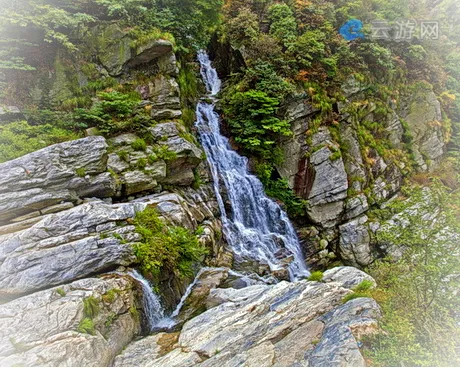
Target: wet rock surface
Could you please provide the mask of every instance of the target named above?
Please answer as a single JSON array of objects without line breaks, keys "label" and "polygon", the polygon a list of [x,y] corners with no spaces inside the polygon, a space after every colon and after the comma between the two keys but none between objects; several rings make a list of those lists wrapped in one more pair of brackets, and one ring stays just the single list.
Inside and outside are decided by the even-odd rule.
[{"label": "wet rock surface", "polygon": [[120,355],[115,359],[115,366],[131,366],[135,365],[148,366],[280,366],[363,366],[365,362],[359,351],[357,342],[362,336],[375,332],[380,314],[379,306],[372,299],[360,298],[342,304],[343,297],[352,291],[342,286],[348,285],[352,286],[365,277],[361,271],[350,267],[330,271],[330,278],[335,278],[338,282],[312,282],[302,281],[291,283],[283,282],[273,285],[260,284],[245,287],[241,289],[225,288],[210,289],[208,300],[208,310],[185,323],[177,338],[167,333],[161,333],[133,343]]},{"label": "wet rock surface", "polygon": [[[135,311],[136,289],[132,279],[126,276],[112,275],[105,275],[100,278],[88,278],[26,296],[0,306],[0,365],[5,366],[109,366],[113,359],[140,330],[140,323]],[[86,332],[82,331],[82,322],[85,318],[85,304],[88,300],[93,300],[97,311],[90,319],[93,330]]]}]

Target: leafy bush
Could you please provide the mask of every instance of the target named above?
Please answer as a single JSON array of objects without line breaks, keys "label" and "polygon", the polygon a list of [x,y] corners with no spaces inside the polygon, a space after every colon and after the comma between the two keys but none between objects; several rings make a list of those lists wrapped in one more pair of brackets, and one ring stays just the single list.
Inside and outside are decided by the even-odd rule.
[{"label": "leafy bush", "polygon": [[80,135],[68,130],[56,127],[50,124],[36,126],[30,125],[25,121],[18,121],[0,125],[0,162],[4,162],[24,155],[56,143],[60,143],[66,141],[80,138]]},{"label": "leafy bush", "polygon": [[[88,126],[96,126],[102,134],[109,136],[123,131],[132,130],[137,130],[138,127],[133,123],[134,115],[134,107],[138,105],[140,98],[138,94],[127,94],[114,91],[110,92],[101,92],[97,93],[98,99],[90,109],[86,109],[78,108],[74,110],[74,119],[79,122],[83,123]],[[145,122],[141,121],[141,125]]]},{"label": "leafy bush", "polygon": [[323,278],[323,272],[319,271],[315,271],[311,273],[307,280],[310,281],[318,281],[318,282],[322,280]]},{"label": "leafy bush", "polygon": [[79,323],[78,330],[78,331],[82,333],[86,333],[92,335],[94,335],[96,331],[94,321],[90,318],[85,318]]},{"label": "leafy bush", "polygon": [[247,92],[238,92],[231,96],[229,102],[224,107],[224,112],[228,122],[236,141],[242,145],[246,151],[256,154],[262,157],[271,157],[273,152],[273,148],[280,136],[288,136],[292,135],[289,123],[276,117],[279,104],[279,100],[269,96],[264,92],[255,90],[251,90]]},{"label": "leafy bush", "polygon": [[154,208],[148,207],[143,211],[137,214],[134,223],[136,230],[142,237],[142,241],[134,245],[135,253],[141,265],[142,272],[156,276],[163,270],[168,270],[173,272],[179,276],[189,276],[193,275],[193,264],[201,260],[204,255],[207,254],[207,249],[200,244],[196,236],[189,230],[185,228],[177,226],[167,226],[159,217],[157,212]]},{"label": "leafy bush", "polygon": [[429,192],[418,188],[404,189],[406,195],[412,194],[407,201],[395,201],[389,206],[391,210],[397,212],[401,222],[407,224],[396,229],[384,225],[378,233],[378,241],[382,244],[391,243],[406,250],[399,260],[379,260],[367,270],[375,279],[380,289],[370,293],[376,298],[383,310],[383,318],[381,323],[382,333],[368,340],[365,351],[366,355],[376,366],[457,366],[460,362],[457,348],[460,344],[457,312],[460,306],[460,300],[458,294],[458,275],[460,268],[460,262],[458,258],[458,241],[455,234],[459,234],[459,194],[446,189],[434,182]]},{"label": "leafy bush", "polygon": [[131,147],[136,151],[145,151],[147,148],[147,144],[144,139],[140,138],[138,138],[133,142],[131,143]]},{"label": "leafy bush", "polygon": [[268,11],[268,17],[270,21],[270,34],[274,37],[279,40],[287,47],[292,44],[295,40],[297,36],[297,25],[293,13],[292,9],[286,4],[282,4],[278,3],[271,6]]}]

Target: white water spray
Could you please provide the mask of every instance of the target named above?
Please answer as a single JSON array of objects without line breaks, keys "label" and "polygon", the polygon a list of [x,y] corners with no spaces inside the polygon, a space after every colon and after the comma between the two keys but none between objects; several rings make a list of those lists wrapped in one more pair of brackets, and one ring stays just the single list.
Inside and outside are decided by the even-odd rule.
[{"label": "white water spray", "polygon": [[149,330],[151,332],[156,328],[159,322],[165,318],[164,314],[164,310],[161,304],[159,297],[153,292],[151,287],[147,280],[135,270],[132,270],[128,272],[129,275],[139,282],[142,288],[143,296],[143,308]]}]

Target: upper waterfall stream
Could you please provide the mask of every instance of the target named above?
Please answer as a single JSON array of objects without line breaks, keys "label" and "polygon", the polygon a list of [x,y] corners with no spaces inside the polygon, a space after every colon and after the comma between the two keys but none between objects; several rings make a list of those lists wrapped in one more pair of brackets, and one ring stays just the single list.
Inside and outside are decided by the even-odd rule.
[{"label": "upper waterfall stream", "polygon": [[[292,254],[293,259],[289,266],[290,279],[294,280],[309,274],[305,264],[296,233],[287,215],[278,204],[266,196],[261,182],[248,172],[248,159],[241,156],[231,149],[227,138],[220,133],[220,120],[218,115],[215,111],[215,104],[202,101],[197,104],[197,119],[196,126],[210,166],[214,182],[214,187],[221,213],[224,234],[229,245],[235,254],[243,259],[249,259],[268,264],[271,270],[276,270],[282,268],[281,260],[276,256],[284,247]],[[211,98],[220,92],[221,82],[206,53],[200,52],[197,56],[201,66],[201,75]],[[224,201],[220,192],[220,183],[224,184],[231,207],[231,213],[227,213],[224,205]]]}]

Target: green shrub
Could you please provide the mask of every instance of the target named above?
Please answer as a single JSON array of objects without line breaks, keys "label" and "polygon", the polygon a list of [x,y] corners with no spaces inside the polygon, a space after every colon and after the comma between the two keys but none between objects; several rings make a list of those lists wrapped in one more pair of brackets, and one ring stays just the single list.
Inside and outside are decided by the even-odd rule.
[{"label": "green shrub", "polygon": [[144,139],[140,138],[138,138],[133,142],[131,143],[131,147],[136,151],[145,151],[147,148],[147,144]]},{"label": "green shrub", "polygon": [[192,264],[199,261],[208,251],[198,241],[197,237],[186,228],[166,225],[160,219],[157,212],[154,208],[148,207],[144,211],[137,214],[134,222],[137,232],[142,236],[142,241],[134,245],[135,253],[141,265],[142,271],[153,275],[157,275],[164,269],[170,270],[181,276],[191,276],[193,273]]},{"label": "green shrub", "polygon": [[318,282],[322,280],[323,278],[323,272],[319,271],[315,271],[311,273],[307,280],[310,281],[318,281]]},{"label": "green shrub", "polygon": [[359,284],[355,287],[352,290],[358,293],[363,293],[368,291],[372,288],[374,287],[374,283],[370,280],[366,279]]},{"label": "green shrub", "polygon": [[65,293],[64,289],[60,288],[58,288],[57,287],[56,292],[62,297],[66,296],[66,291]]},{"label": "green shrub", "polygon": [[83,123],[88,126],[93,126],[98,127],[99,131],[106,136],[110,136],[117,133],[129,130],[135,130],[132,123],[135,115],[134,108],[138,105],[140,98],[137,93],[122,93],[115,91],[109,92],[101,92],[97,93],[98,100],[93,105],[90,109],[86,109],[78,108],[74,110],[74,120],[78,122]]},{"label": "green shrub", "polygon": [[102,300],[107,303],[112,303],[115,299],[116,296],[121,292],[119,289],[115,288],[114,289],[110,289],[105,293],[102,296]]},{"label": "green shrub", "polygon": [[78,330],[78,331],[82,333],[86,333],[91,335],[95,335],[96,330],[95,329],[95,325],[93,320],[89,318],[85,318],[79,323]]},{"label": "green shrub", "polygon": [[173,151],[169,150],[168,146],[164,145],[161,145],[153,148],[155,156],[156,154],[157,159],[162,159],[166,161],[173,160],[177,158],[177,153]]},{"label": "green shrub", "polygon": [[286,207],[286,210],[289,216],[294,217],[300,217],[305,216],[308,202],[297,196],[295,194],[289,186],[286,180],[278,178],[273,178],[275,169],[271,164],[264,163],[257,165],[256,170],[257,175],[263,184],[266,194],[271,197],[283,202]]},{"label": "green shrub", "polygon": [[18,121],[0,125],[0,162],[8,161],[32,152],[41,149],[50,145],[80,138],[80,135],[72,131],[56,127],[50,124],[38,125],[30,125],[25,121]]},{"label": "green shrub", "polygon": [[272,158],[274,148],[280,137],[292,135],[289,123],[276,117],[280,101],[276,98],[270,97],[264,92],[253,90],[246,92],[238,92],[232,95],[224,107],[224,111],[228,123],[236,142],[240,143],[246,151],[267,158]]},{"label": "green shrub", "polygon": [[83,300],[83,312],[85,317],[92,319],[97,316],[100,310],[99,300],[92,296],[89,296]]}]

